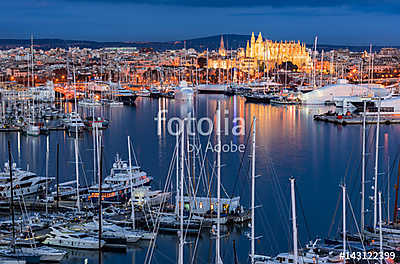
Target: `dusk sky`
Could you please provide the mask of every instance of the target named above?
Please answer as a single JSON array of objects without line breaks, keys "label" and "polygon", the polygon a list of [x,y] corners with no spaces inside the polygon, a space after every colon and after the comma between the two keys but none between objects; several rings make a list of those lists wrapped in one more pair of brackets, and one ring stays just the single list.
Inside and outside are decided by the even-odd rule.
[{"label": "dusk sky", "polygon": [[290,0],[281,1],[277,0],[214,0],[108,0],[0,0],[0,38],[28,38],[32,32],[36,38],[53,38],[108,41],[163,41],[187,39],[227,33],[240,34],[249,34],[261,31],[265,37],[276,40],[301,40],[311,44],[316,34],[321,44],[349,44],[400,45],[400,1],[339,0],[331,1],[307,0],[298,1]]}]

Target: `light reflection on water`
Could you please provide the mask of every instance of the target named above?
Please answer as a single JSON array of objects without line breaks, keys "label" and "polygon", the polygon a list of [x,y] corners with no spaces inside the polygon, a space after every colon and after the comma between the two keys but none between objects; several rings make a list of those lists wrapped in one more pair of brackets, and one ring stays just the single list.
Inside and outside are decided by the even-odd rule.
[{"label": "light reflection on water", "polygon": [[[222,143],[246,144],[249,139],[249,129],[254,115],[257,119],[257,139],[256,160],[257,172],[260,176],[257,180],[257,204],[261,205],[256,214],[256,234],[264,236],[256,243],[256,253],[274,254],[291,248],[291,234],[289,222],[289,177],[293,176],[297,178],[298,218],[300,240],[303,244],[316,236],[326,236],[331,225],[340,191],[339,186],[345,178],[355,213],[359,212],[360,186],[361,130],[360,126],[343,126],[313,121],[313,114],[326,112],[330,107],[276,106],[247,103],[241,97],[225,97],[221,95],[198,95],[193,104],[178,102],[167,99],[138,98],[135,107],[96,108],[97,112],[101,113],[111,120],[111,127],[104,132],[104,163],[107,173],[114,162],[115,153],[120,153],[125,160],[127,156],[126,136],[131,136],[139,163],[154,178],[153,189],[162,188],[167,174],[175,145],[175,137],[168,134],[168,119],[194,112],[198,118],[207,116],[215,120],[214,114],[217,100],[221,100],[224,119],[224,109],[228,109],[229,127],[236,125],[231,122],[236,117],[245,118],[246,134],[241,136],[222,135]],[[0,156],[1,168],[7,159],[7,141],[11,140],[13,156],[19,167],[26,168],[29,163],[30,170],[45,176],[46,136],[27,137],[18,133],[9,134],[3,133],[0,136]],[[228,153],[223,155],[222,181],[226,190],[231,196],[240,195],[242,204],[248,208],[249,202],[249,152],[245,153]],[[55,176],[56,156],[56,145],[60,143],[60,176],[63,181],[74,180],[74,148],[73,139],[63,132],[51,132],[50,137],[49,176]],[[400,127],[393,125],[382,125],[381,130],[381,161],[380,171],[387,172],[387,167],[393,167],[393,160],[398,153]],[[234,228],[228,237],[222,238],[222,255],[227,264],[233,262],[232,244],[235,239],[239,259],[242,263],[247,260],[250,242],[242,233],[247,230],[247,226]],[[92,181],[93,176],[92,165],[92,136],[89,132],[79,137],[79,146],[82,163],[80,170],[81,184]],[[176,263],[177,237],[162,235],[158,238],[155,256],[158,262]],[[126,254],[104,253],[104,263],[143,263],[147,248],[143,246],[130,249]],[[215,243],[205,232],[200,239],[197,249],[198,258],[196,263],[209,263],[213,261]],[[371,182],[373,174],[375,126],[367,127],[368,135],[368,158],[367,177]],[[85,254],[76,251],[64,263],[82,263],[85,258],[89,258],[89,263],[97,263],[97,253]],[[188,243],[185,249],[187,260],[194,252],[194,243]],[[380,185],[383,189],[383,196],[387,196],[387,178],[381,178]],[[169,110],[165,114],[165,120],[155,121],[159,110]],[[338,224],[333,224],[331,234],[338,232]],[[349,217],[349,229],[354,229],[354,221]],[[73,110],[73,105],[69,104],[64,107],[69,111]],[[91,111],[79,109],[85,115],[89,115]],[[371,196],[372,192],[369,182],[366,188]],[[368,199],[366,203],[370,210],[373,209]],[[341,217],[340,210],[336,215],[337,220]],[[367,214],[367,222],[371,220],[371,214]],[[211,135],[211,140],[215,143],[215,136]],[[206,142],[207,138],[203,136],[202,143]],[[393,187],[394,176],[390,179]],[[391,173],[398,173],[392,168]],[[226,125],[222,122],[223,131]],[[188,242],[194,242],[190,237]]]}]

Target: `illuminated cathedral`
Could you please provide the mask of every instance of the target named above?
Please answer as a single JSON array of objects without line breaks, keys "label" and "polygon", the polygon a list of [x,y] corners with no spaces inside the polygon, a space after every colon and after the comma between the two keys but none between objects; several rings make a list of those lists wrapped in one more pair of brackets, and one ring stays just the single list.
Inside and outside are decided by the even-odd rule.
[{"label": "illuminated cathedral", "polygon": [[227,58],[224,46],[223,38],[221,37],[220,47],[218,51],[218,58],[209,59],[208,67],[216,69],[217,68],[228,69],[234,67],[240,69],[241,71],[253,73],[260,70],[272,70],[275,66],[284,62],[289,61],[298,66],[299,70],[306,71],[310,69],[312,61],[309,53],[306,48],[305,44],[298,41],[282,41],[278,42],[269,40],[264,40],[260,32],[256,40],[256,38],[253,31],[250,41],[248,41],[245,49],[241,48],[239,49],[235,58]]}]

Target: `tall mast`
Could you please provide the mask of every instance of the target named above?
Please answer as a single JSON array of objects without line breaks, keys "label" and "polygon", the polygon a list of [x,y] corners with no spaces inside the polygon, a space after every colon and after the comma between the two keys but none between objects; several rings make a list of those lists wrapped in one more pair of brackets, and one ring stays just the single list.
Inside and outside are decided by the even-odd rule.
[{"label": "tall mast", "polygon": [[206,52],[207,57],[207,61],[206,65],[207,63],[206,68],[206,84],[208,85],[209,80],[208,79],[209,75],[208,64],[208,47],[207,50],[207,54]]},{"label": "tall mast", "polygon": [[218,101],[217,104],[217,144],[218,148],[217,155],[217,230],[216,251],[216,264],[223,264],[222,260],[220,256],[220,215],[221,211],[220,204],[220,191],[221,179],[220,170],[221,156],[220,158],[221,152],[221,141],[220,120],[220,101]]},{"label": "tall mast", "polygon": [[78,211],[79,213],[80,211],[80,207],[79,190],[79,171],[78,156],[79,158],[78,151],[78,142],[76,137],[74,141],[75,157],[75,164],[76,182],[76,191],[77,199],[76,203]]},{"label": "tall mast", "polygon": [[31,82],[33,88],[35,86],[34,79],[34,55],[33,38],[33,34],[31,34],[31,75],[32,80]]},{"label": "tall mast", "polygon": [[[382,194],[383,193],[379,192],[379,228],[380,248],[380,256],[383,256],[383,245],[382,228],[382,203],[381,198]],[[382,264],[382,257],[380,257],[380,264]]]},{"label": "tall mast", "polygon": [[255,254],[255,153],[256,133],[256,117],[253,117],[253,130],[252,151],[252,169],[251,190],[251,263],[254,264],[255,262],[254,256]]},{"label": "tall mast", "polygon": [[342,189],[342,196],[343,218],[343,257],[345,260],[346,256],[346,188],[345,184],[343,184]]},{"label": "tall mast", "polygon": [[[97,172],[96,168],[97,166],[96,161],[97,157],[96,136],[96,131],[97,123],[93,121],[95,121],[94,115],[95,114],[93,113],[92,117],[92,132],[93,150],[93,178],[95,183],[97,180]],[[94,112],[94,107],[93,106],[93,111]]]},{"label": "tall mast", "polygon": [[379,138],[380,118],[381,99],[379,97],[378,102],[378,114],[377,118],[376,137],[375,155],[375,159],[374,178],[374,231],[376,230],[377,220],[377,201],[378,177],[378,172],[379,152]]},{"label": "tall mast", "polygon": [[178,125],[176,125],[177,132],[176,135],[176,188],[175,207],[175,213],[178,214],[179,214],[179,175],[179,152],[179,139],[180,129]]},{"label": "tall mast", "polygon": [[49,158],[49,136],[47,136],[46,139],[46,184],[45,186],[46,190],[46,194],[45,207],[46,217],[48,214],[48,202],[47,198],[48,194],[48,176]]},{"label": "tall mast", "polygon": [[398,204],[398,195],[400,179],[400,162],[399,160],[398,167],[397,184],[395,186],[395,201],[394,210],[393,223],[397,223]]},{"label": "tall mast", "polygon": [[184,179],[184,134],[185,136],[184,129],[184,125],[180,128],[181,130],[181,149],[180,156],[181,154],[180,161],[180,198],[179,208],[180,216],[180,229],[179,236],[180,234],[179,253],[179,257],[178,262],[179,264],[183,264],[184,263],[183,259],[184,259],[184,244],[183,223],[183,217],[184,199],[183,195]]},{"label": "tall mast", "polygon": [[298,253],[297,234],[297,230],[296,215],[296,211],[295,192],[295,180],[292,176],[292,178],[290,178],[291,186],[291,194],[292,214],[292,218],[293,238],[293,242],[294,260],[294,264],[297,264],[298,262]]},{"label": "tall mast", "polygon": [[131,155],[130,140],[130,136],[128,136],[128,146],[129,164],[129,174],[130,182],[131,200],[131,206],[132,214],[131,212],[132,226],[134,230],[135,228],[135,215],[134,204],[133,187],[132,172]]},{"label": "tall mast", "polygon": [[57,210],[59,209],[59,143],[57,143],[57,147],[56,162],[56,188],[57,188],[56,192]]},{"label": "tall mast", "polygon": [[316,87],[316,67],[315,63],[316,57],[316,50],[318,37],[316,35],[314,42],[313,60],[313,64],[312,62],[313,67],[312,71],[313,83],[313,89],[317,88]]},{"label": "tall mast", "polygon": [[[75,130],[75,141],[74,139],[75,147],[75,164],[76,180],[76,184],[77,202],[77,206],[78,212],[80,212],[80,208],[79,189],[79,172],[78,159],[79,157],[78,152],[79,154],[78,145],[78,132],[77,121],[76,119]],[[74,93],[74,107],[76,115],[77,113],[77,100],[76,95],[77,97],[76,85],[75,66],[73,63],[73,73]]]},{"label": "tall mast", "polygon": [[[32,89],[34,86],[34,57],[33,40],[33,33],[31,36],[31,75],[32,81],[31,79]],[[32,121],[34,124],[35,120],[35,94],[32,90],[32,100],[33,104],[32,111]]]},{"label": "tall mast", "polygon": [[361,184],[362,182],[361,189],[361,232],[363,232],[365,227],[365,165],[366,159],[365,161],[366,155],[366,141],[365,143],[366,137],[366,101],[364,100],[363,118],[362,131],[362,175]]},{"label": "tall mast", "polygon": [[[99,231],[98,235],[99,259],[99,263],[102,263],[101,259],[102,257],[101,253],[102,243],[101,245],[102,239],[102,225],[103,221],[102,212],[102,175],[103,151],[102,140],[100,137],[100,148],[98,151],[100,152],[100,156],[99,167],[100,165],[99,172],[99,197],[98,201],[99,205]],[[97,146],[98,148],[99,146],[99,145]]]},{"label": "tall mast", "polygon": [[12,161],[11,150],[10,141],[8,141],[8,145],[9,161],[9,165],[10,183],[10,206],[12,218],[12,242],[13,252],[15,252],[15,224],[14,205],[14,201],[13,203],[14,197],[13,183],[12,166]]},{"label": "tall mast", "polygon": [[320,74],[320,85],[322,88],[323,74],[323,70],[324,54],[324,50],[322,50],[321,55],[321,59]]}]

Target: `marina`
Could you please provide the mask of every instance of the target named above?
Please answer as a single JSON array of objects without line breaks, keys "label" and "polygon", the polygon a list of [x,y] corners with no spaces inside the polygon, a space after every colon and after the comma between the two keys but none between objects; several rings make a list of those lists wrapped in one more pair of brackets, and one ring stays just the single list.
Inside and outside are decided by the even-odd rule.
[{"label": "marina", "polygon": [[[302,164],[302,170],[296,174],[297,184],[300,191],[296,194],[304,201],[309,201],[303,209],[307,215],[306,221],[311,221],[313,228],[311,232],[314,237],[327,236],[327,226],[320,221],[316,222],[312,219],[325,219],[324,223],[328,223],[332,215],[338,191],[328,187],[342,179],[340,175],[345,168],[348,160],[340,156],[335,156],[335,160],[341,161],[339,166],[334,166],[327,161],[315,164],[309,163],[310,159],[316,158],[323,149],[315,146],[327,144],[337,153],[354,148],[360,149],[360,145],[353,141],[354,137],[360,137],[360,127],[346,127],[345,131],[337,131],[334,126],[322,126],[313,120],[313,114],[333,109],[331,105],[317,108],[295,105],[283,106],[246,103],[245,98],[239,96],[229,97],[222,95],[196,95],[194,102],[184,100],[174,104],[168,99],[138,98],[134,106],[125,106],[121,108],[112,108],[104,118],[109,119],[112,124],[109,128],[101,132],[104,142],[104,148],[110,148],[104,159],[108,161],[103,170],[104,177],[110,173],[109,169],[129,168],[129,157],[127,149],[126,137],[131,136],[131,147],[142,169],[153,179],[151,183],[152,189],[156,190],[155,185],[163,191],[168,167],[173,163],[176,138],[167,133],[157,136],[158,132],[168,125],[153,120],[157,115],[159,108],[168,110],[168,115],[187,113],[188,109],[192,109],[193,102],[201,107],[196,111],[201,116],[210,114],[219,100],[229,110],[229,115],[243,116],[247,121],[252,115],[257,118],[257,144],[269,146],[270,152],[256,150],[256,167],[264,169],[266,175],[258,179],[255,189],[258,197],[264,201],[271,201],[267,208],[256,208],[255,227],[255,241],[263,241],[257,234],[261,229],[263,233],[268,234],[269,239],[275,238],[275,245],[282,245],[278,248],[283,248],[288,241],[284,236],[276,236],[274,229],[282,228],[280,219],[269,218],[268,223],[270,227],[265,226],[266,215],[275,214],[280,211],[279,204],[290,197],[278,201],[276,193],[284,196],[285,192],[279,188],[289,188],[288,180],[293,172],[286,164]],[[29,171],[35,171],[40,174],[44,173],[44,168],[42,164],[46,164],[46,138],[58,144],[62,142],[60,155],[65,160],[59,163],[59,176],[60,182],[72,181],[70,194],[76,194],[74,177],[74,137],[67,136],[67,131],[55,131],[48,135],[41,135],[37,137],[30,137],[20,132],[2,134],[2,141],[6,146],[9,139],[17,145],[12,148],[12,155],[19,166],[24,167],[29,164]],[[93,146],[92,134],[97,130],[91,130],[78,137],[79,145],[79,156],[82,161],[87,160],[79,165],[82,198],[80,206],[81,210],[89,210],[94,213],[80,215],[76,213],[76,201],[73,196],[69,199],[65,188],[66,196],[57,204],[54,198],[48,202],[27,197],[24,205],[28,211],[38,211],[45,216],[46,211],[51,214],[53,219],[57,219],[57,214],[75,214],[83,219],[77,218],[75,224],[59,222],[74,230],[74,226],[83,220],[96,219],[96,212],[90,209],[97,203],[97,199],[90,202],[84,198],[89,193],[83,189],[85,180],[95,183],[93,176]],[[187,230],[188,238],[195,239],[200,234],[199,241],[203,241],[208,237],[214,237],[213,233],[217,223],[221,223],[221,255],[225,259],[234,259],[232,248],[232,240],[237,245],[241,245],[236,254],[238,259],[245,260],[248,256],[246,248],[251,244],[246,235],[248,229],[247,225],[251,219],[251,214],[242,217],[218,221],[211,218],[207,221],[194,217],[195,213],[190,223],[185,220],[184,225]],[[238,181],[248,186],[246,191],[240,191],[240,203],[243,208],[251,208],[250,200],[251,194],[250,182],[244,176],[230,177],[226,175],[237,175],[238,171],[242,171],[240,164],[244,153],[229,153],[222,155],[222,162],[228,165],[221,166],[221,177],[224,187],[224,193],[235,189]],[[175,184],[172,184],[170,194],[159,200],[172,201],[170,207],[166,206],[163,214],[159,216],[159,233],[156,239],[157,246],[168,251],[175,250],[171,245],[171,240],[176,241],[180,223],[174,218]],[[151,249],[153,240],[131,242],[127,243],[125,238],[117,238],[113,232],[113,240],[105,234],[108,241],[118,241],[118,245],[126,243],[123,252],[121,246],[111,244],[103,250],[103,260],[106,264],[108,259],[116,254],[119,258],[126,259],[132,258],[134,253],[136,261],[145,261],[148,245]],[[104,217],[110,223],[114,223],[124,229],[126,225],[132,225],[132,214],[130,205],[123,206],[122,200],[113,204],[112,199],[103,203]],[[140,228],[139,232],[154,232],[153,228],[148,229],[148,225],[157,214],[150,216],[150,211],[141,209],[141,198],[136,195],[135,216],[135,228]],[[295,142],[296,152],[288,156],[286,150],[288,144],[283,144],[281,150],[271,148],[276,141],[281,142],[288,140],[292,130],[300,134],[308,131],[309,135],[301,140]],[[322,138],[314,142],[309,140],[319,134],[315,128],[326,130],[326,133],[335,133],[337,137],[344,132],[346,136],[340,136],[349,145],[331,145]],[[387,135],[397,129],[395,127],[382,125],[381,129],[385,139],[382,153],[388,153],[395,144],[389,144]],[[320,177],[320,173],[314,174],[318,184],[307,183],[309,173],[316,169],[321,172],[326,172],[326,166],[330,167],[328,176]],[[149,129],[153,131],[152,139],[137,130],[133,124],[140,121],[147,123],[146,131]],[[272,256],[275,251],[266,243],[257,242],[257,252]],[[199,197],[196,203],[198,207],[206,208],[215,203],[215,198]],[[56,154],[49,155],[48,167],[49,175],[54,178],[57,168],[55,160]],[[206,245],[202,242],[198,245],[200,252],[207,252],[216,248],[214,243]],[[154,149],[160,149],[163,155],[157,157],[159,161],[157,167],[151,162]],[[304,219],[300,220],[299,237],[307,237]],[[73,253],[68,253],[61,263],[71,263],[72,259],[79,261]],[[332,211],[321,214],[318,208],[325,206],[330,203]],[[316,194],[324,198],[323,204],[311,202]],[[308,194],[304,192],[305,184],[313,186],[314,194]],[[6,213],[9,209],[9,203],[6,199],[2,204],[2,211]],[[129,117],[137,117],[134,123],[127,123],[122,121]],[[305,154],[310,147],[318,152],[312,155]],[[68,249],[72,246],[64,245],[60,249],[76,251],[81,249]],[[250,152],[251,148],[246,138],[242,138],[237,142],[247,143]],[[7,160],[7,149],[3,149],[2,160]],[[34,240],[43,241],[48,235],[40,235]],[[50,229],[43,234],[61,235]],[[271,259],[263,257],[259,254],[254,256],[261,261]],[[41,233],[41,224],[37,225],[35,235]],[[31,151],[44,154],[32,156],[26,151]],[[155,256],[163,258],[163,254],[156,249]],[[49,152],[54,153],[56,145],[50,145]],[[97,261],[97,254],[93,254],[89,261]],[[251,122],[246,122],[246,131],[250,131]],[[17,216],[26,210],[16,208]],[[129,169],[128,170],[128,186],[126,193],[130,190]],[[191,254],[189,248],[184,248],[185,255]],[[224,136],[224,142],[235,139]],[[270,118],[265,119],[265,113],[272,113]],[[292,232],[290,228],[285,231],[289,237]],[[195,204],[188,204],[188,208],[196,208]],[[69,235],[80,235],[77,230]],[[107,188],[104,184],[104,194],[106,198]],[[184,197],[183,202],[190,201],[189,197]],[[353,151],[354,159],[358,160],[355,156],[358,151]],[[357,170],[353,167],[352,172],[357,175]],[[285,119],[277,118],[281,115],[285,115]],[[213,259],[213,254],[209,254],[209,260]],[[144,242],[149,243],[146,247],[142,247]],[[153,203],[155,209],[160,203]],[[85,111],[80,106],[77,111]],[[147,118],[140,113],[148,113]],[[176,173],[173,168],[171,178]],[[235,211],[234,204],[229,205]],[[60,232],[72,232],[64,229]],[[372,130],[374,125],[368,124]],[[276,175],[278,170],[282,176]],[[228,204],[227,200],[224,200],[223,204]],[[89,246],[85,246],[85,250],[89,250]],[[308,143],[303,146],[303,140]],[[50,186],[55,186],[53,180]],[[43,243],[49,246],[51,242]],[[137,131],[134,135],[130,131]],[[97,238],[96,230],[93,234]],[[221,207],[221,216],[224,209]],[[197,181],[201,180],[200,174]],[[175,258],[173,253],[170,258]],[[395,138],[389,138],[395,142]],[[305,153],[299,157],[299,153]],[[208,230],[214,230],[211,234]],[[60,248],[60,244],[54,246]],[[295,120],[297,125],[293,126]],[[172,183],[176,180],[172,178]],[[98,240],[94,244],[99,244]],[[266,186],[269,190],[265,191]],[[116,156],[118,152],[120,157]]]},{"label": "marina", "polygon": [[[20,1],[5,1],[2,16],[7,27],[0,40],[0,264],[36,264],[40,263],[81,264],[151,263],[202,264],[395,264],[400,263],[400,228],[399,205],[400,168],[400,53],[396,20],[399,4],[394,2],[376,3],[321,3],[313,1],[278,3],[272,2],[196,1]],[[222,35],[214,32],[237,32]],[[200,33],[205,36],[188,39]],[[253,27],[265,32],[252,32]]]}]

